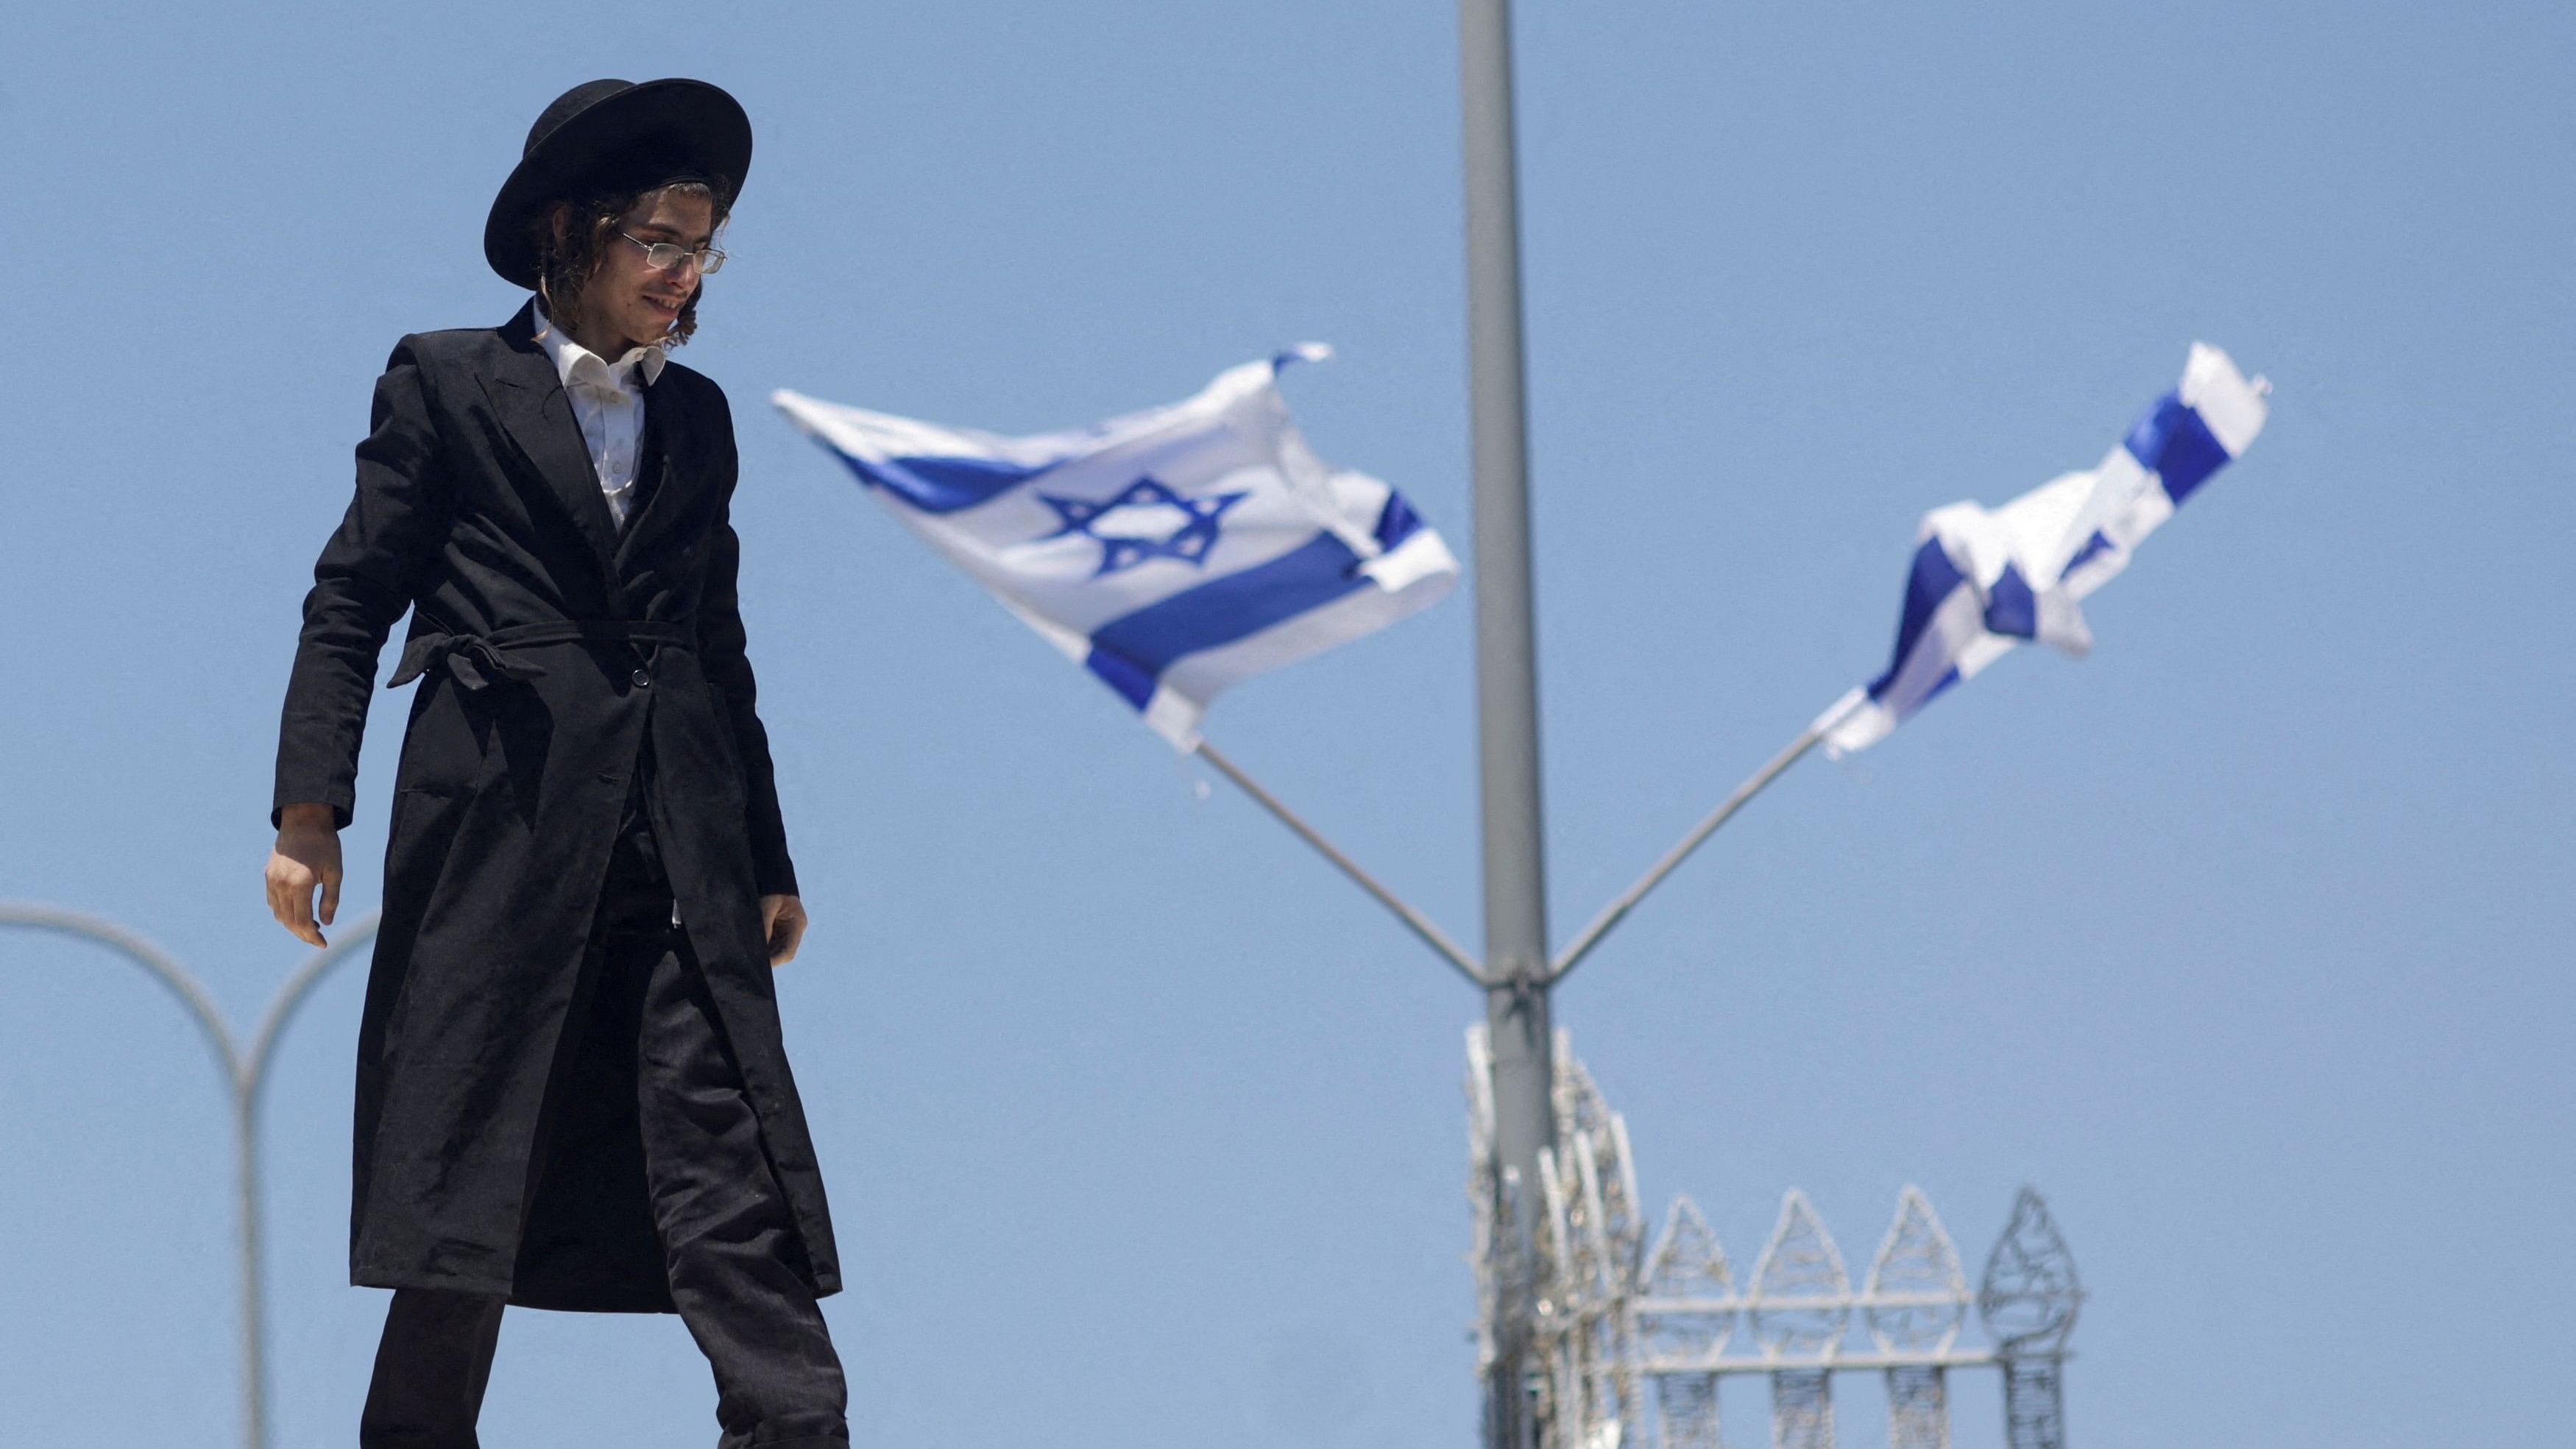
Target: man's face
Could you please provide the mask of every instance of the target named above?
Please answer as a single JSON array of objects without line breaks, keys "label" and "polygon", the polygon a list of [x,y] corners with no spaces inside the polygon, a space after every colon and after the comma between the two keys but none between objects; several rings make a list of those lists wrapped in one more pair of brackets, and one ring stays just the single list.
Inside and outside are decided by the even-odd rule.
[{"label": "man's face", "polygon": [[599,272],[583,287],[582,308],[588,330],[624,339],[610,360],[629,347],[663,339],[702,280],[694,254],[667,269],[650,267],[644,244],[668,241],[694,253],[712,244],[713,212],[711,198],[666,190],[646,194],[621,220],[618,228],[628,239],[610,237]]}]

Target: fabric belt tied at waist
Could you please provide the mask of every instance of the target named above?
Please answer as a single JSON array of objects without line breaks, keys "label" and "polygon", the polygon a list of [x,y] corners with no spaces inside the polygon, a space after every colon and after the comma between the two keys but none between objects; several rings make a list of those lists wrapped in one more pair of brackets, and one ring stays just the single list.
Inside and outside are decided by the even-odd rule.
[{"label": "fabric belt tied at waist", "polygon": [[396,688],[417,678],[440,662],[460,687],[473,692],[487,687],[493,679],[526,680],[542,676],[546,671],[533,661],[512,655],[518,649],[575,642],[694,648],[694,633],[675,624],[637,621],[551,621],[509,626],[480,635],[440,631],[419,634],[408,641],[387,687]]}]

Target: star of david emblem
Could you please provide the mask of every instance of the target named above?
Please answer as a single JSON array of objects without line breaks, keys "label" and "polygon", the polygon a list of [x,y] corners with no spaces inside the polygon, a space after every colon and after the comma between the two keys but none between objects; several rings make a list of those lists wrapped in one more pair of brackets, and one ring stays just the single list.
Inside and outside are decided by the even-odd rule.
[{"label": "star of david emblem", "polygon": [[1102,555],[1093,578],[1128,570],[1154,558],[1171,558],[1202,567],[1220,535],[1222,514],[1250,494],[1241,491],[1194,498],[1177,492],[1151,476],[1143,476],[1108,500],[1095,501],[1038,493],[1039,498],[1057,512],[1062,524],[1048,539],[1080,534],[1101,543]]}]

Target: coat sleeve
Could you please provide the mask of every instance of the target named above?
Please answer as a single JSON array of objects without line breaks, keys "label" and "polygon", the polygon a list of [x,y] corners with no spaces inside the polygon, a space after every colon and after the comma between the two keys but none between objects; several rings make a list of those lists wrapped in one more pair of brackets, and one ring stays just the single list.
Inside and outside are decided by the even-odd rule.
[{"label": "coat sleeve", "polygon": [[735,740],[744,775],[747,832],[759,894],[798,894],[796,876],[788,848],[767,734],[756,710],[757,684],[749,658],[738,593],[740,541],[730,522],[731,495],[738,473],[729,409],[720,390],[710,387],[724,448],[724,501],[715,520],[699,614],[700,658],[706,676],[715,687]]},{"label": "coat sleeve", "polygon": [[729,500],[714,529],[700,615],[701,661],[707,676],[716,689],[735,739],[744,774],[747,830],[759,894],[798,894],[796,876],[788,849],[767,735],[756,711],[757,682],[746,652],[746,634],[738,602],[739,539],[729,520]]},{"label": "coat sleeve", "polygon": [[411,606],[443,542],[451,502],[412,337],[398,344],[375,387],[369,436],[356,449],[356,487],[349,509],[315,564],[315,584],[304,600],[302,629],[283,707],[271,825],[286,804],[327,803],[342,828],[351,818],[358,758],[379,657],[390,629]]}]

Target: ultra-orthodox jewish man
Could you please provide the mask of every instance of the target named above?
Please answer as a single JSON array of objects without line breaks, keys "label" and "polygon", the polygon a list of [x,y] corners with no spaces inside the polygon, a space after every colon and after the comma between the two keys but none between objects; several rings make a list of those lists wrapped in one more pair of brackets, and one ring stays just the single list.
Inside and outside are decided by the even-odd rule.
[{"label": "ultra-orthodox jewish man", "polygon": [[783,1045],[771,970],[794,956],[805,927],[737,603],[736,446],[725,394],[667,354],[690,338],[753,147],[747,115],[730,95],[702,81],[578,85],[543,110],[488,215],[485,258],[532,300],[504,325],[402,337],[377,384],[351,505],[318,559],[284,705],[266,891],[277,919],[315,944],[335,914],[362,729],[383,642],[407,611],[411,621],[392,684],[417,683],[393,788],[381,925],[359,1033],[351,1258],[354,1283],[394,1289],[359,1432],[365,1449],[470,1447],[504,1307],[678,1314],[713,1367],[723,1449],[817,1449],[846,1443],[844,1376],[816,1301],[840,1286],[823,1186]]}]

